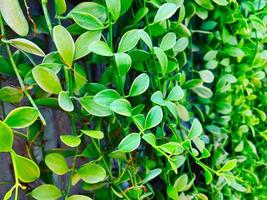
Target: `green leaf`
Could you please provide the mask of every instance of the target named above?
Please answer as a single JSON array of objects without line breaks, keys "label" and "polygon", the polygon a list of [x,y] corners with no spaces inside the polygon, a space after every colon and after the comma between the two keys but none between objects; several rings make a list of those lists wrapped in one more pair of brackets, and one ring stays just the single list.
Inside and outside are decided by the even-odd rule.
[{"label": "green leaf", "polygon": [[175,103],[169,101],[165,101],[165,105],[170,112],[172,114],[175,119],[177,119],[179,115],[177,107]]},{"label": "green leaf", "polygon": [[138,23],[143,17],[145,17],[149,10],[147,7],[143,7],[139,9],[136,14],[134,18],[134,23]]},{"label": "green leaf", "polygon": [[71,67],[74,59],[75,49],[75,45],[73,40],[69,32],[63,26],[59,25],[58,25],[53,28],[53,38],[57,49],[59,53],[65,64],[69,67]]},{"label": "green leaf", "polygon": [[104,28],[104,26],[102,22],[96,17],[90,13],[89,12],[73,11],[72,13],[71,11],[71,16],[76,23],[83,28],[89,30],[103,30]]},{"label": "green leaf", "polygon": [[189,45],[189,41],[188,38],[184,37],[183,37],[178,40],[177,41],[174,46],[173,49],[174,52],[177,53],[183,52],[187,47]]},{"label": "green leaf", "polygon": [[45,158],[45,162],[49,169],[54,172],[54,173],[59,175],[63,175],[69,171],[69,169],[67,163],[65,159],[61,154],[57,153],[49,153]]},{"label": "green leaf", "polygon": [[107,7],[115,22],[116,21],[117,21],[120,16],[121,5],[121,1],[119,0],[105,0]]},{"label": "green leaf", "polygon": [[13,103],[18,103],[22,100],[23,96],[23,93],[16,88],[8,86],[4,87],[3,86],[0,90],[0,100],[4,102]]},{"label": "green leaf", "polygon": [[168,197],[172,199],[177,200],[179,199],[178,194],[178,193],[172,185],[168,185],[167,188],[167,193]]},{"label": "green leaf", "polygon": [[114,55],[116,64],[118,69],[119,74],[123,76],[127,74],[127,73],[130,69],[132,64],[132,60],[130,56],[128,54],[124,53],[115,53]]},{"label": "green leaf", "polygon": [[88,163],[84,165],[78,170],[78,175],[80,176],[82,180],[86,182],[86,183],[93,184],[103,181],[106,177],[106,172],[103,167],[100,166],[96,164],[92,163]]},{"label": "green leaf", "polygon": [[18,0],[13,0],[9,1],[1,1],[0,11],[3,18],[9,27],[13,30],[18,34],[22,36],[26,36],[27,35],[29,30],[29,26],[27,21],[25,17],[21,8]]},{"label": "green leaf", "polygon": [[230,171],[231,169],[232,171],[233,167],[234,169],[237,163],[237,160],[235,159],[231,159],[233,160],[230,160],[224,164],[222,168],[217,171],[219,172]]},{"label": "green leaf", "polygon": [[108,45],[108,44],[102,41],[95,41],[97,42],[92,42],[94,43],[90,44],[88,48],[89,50],[90,51],[96,54],[103,56],[108,56],[106,57],[113,56],[113,52],[111,48]]},{"label": "green leaf", "polygon": [[118,149],[122,152],[131,152],[138,148],[140,144],[141,138],[140,133],[132,133],[128,135],[120,142],[120,143],[118,147]]},{"label": "green leaf", "polygon": [[25,107],[27,106],[23,107],[16,108],[9,113],[5,119],[5,123],[12,128],[25,128],[29,126],[35,122],[38,117],[38,110],[32,107]]},{"label": "green leaf", "polygon": [[1,121],[0,122],[0,152],[8,152],[12,151],[13,142],[14,138],[12,130],[5,122]]},{"label": "green leaf", "polygon": [[16,171],[16,176],[17,174],[18,179],[25,183],[29,183],[34,181],[40,177],[40,171],[38,166],[36,163],[29,159],[16,154],[13,150],[11,153],[14,167]]},{"label": "green leaf", "polygon": [[203,70],[199,71],[199,74],[203,82],[208,83],[212,83],[214,80],[214,76],[212,72],[208,70]]},{"label": "green leaf", "polygon": [[153,47],[151,38],[150,38],[149,34],[142,29],[137,31],[139,32],[138,33],[141,40],[148,46],[151,51]]},{"label": "green leaf", "polygon": [[112,115],[112,112],[109,107],[100,105],[96,103],[93,99],[93,97],[87,96],[80,98],[80,102],[83,108],[90,114],[94,116],[103,117],[109,116]]},{"label": "green leaf", "polygon": [[43,57],[45,56],[45,54],[37,45],[30,41],[26,39],[22,38],[19,38],[15,39],[11,39],[7,41],[9,43],[16,48],[27,53],[28,53]]},{"label": "green leaf", "polygon": [[40,200],[56,200],[62,196],[62,194],[61,192],[56,186],[48,184],[43,184],[36,188],[31,192],[31,194],[35,199]]},{"label": "green leaf", "polygon": [[118,93],[118,92],[112,89],[106,89],[104,90],[103,90],[98,93],[94,96],[94,100],[97,104],[105,106],[110,106],[111,103],[116,100],[121,98],[121,97]]},{"label": "green leaf", "polygon": [[122,37],[119,43],[118,50],[119,53],[124,52],[129,51],[134,48],[137,44],[140,38],[139,33],[137,29],[135,29],[133,30],[127,31]]},{"label": "green leaf", "polygon": [[244,57],[245,55],[244,51],[237,47],[227,47],[223,49],[223,52],[227,55],[233,57]]},{"label": "green leaf", "polygon": [[146,117],[145,126],[146,129],[150,129],[158,125],[161,121],[163,117],[163,113],[161,107],[159,106],[155,106],[151,108]]},{"label": "green leaf", "polygon": [[67,200],[93,200],[91,198],[83,195],[73,195],[69,197],[68,196]]},{"label": "green leaf", "polygon": [[158,146],[156,144],[156,139],[155,135],[151,133],[146,133],[148,134],[144,134],[142,137],[142,139],[143,139],[152,146],[154,147]]},{"label": "green leaf", "polygon": [[164,4],[160,6],[156,14],[154,19],[154,23],[155,23],[168,19],[175,14],[175,13],[179,7],[176,4],[172,3],[164,3]]},{"label": "green leaf", "polygon": [[161,91],[156,91],[156,93],[155,91],[151,97],[151,101],[156,104],[163,106],[165,105],[165,103],[163,95]]},{"label": "green leaf", "polygon": [[159,62],[161,67],[161,72],[164,76],[165,75],[167,71],[168,61],[167,55],[165,53],[162,49],[158,47],[154,47],[154,51]]},{"label": "green leaf", "polygon": [[56,14],[59,16],[65,13],[67,9],[66,3],[65,0],[54,0]]},{"label": "green leaf", "polygon": [[188,182],[188,176],[187,174],[183,174],[180,176],[175,180],[174,187],[177,192],[179,192],[183,191],[183,190],[186,186]]},{"label": "green leaf", "polygon": [[202,7],[208,10],[213,10],[214,8],[214,7],[212,3],[210,0],[195,0],[196,3]]},{"label": "green leaf", "polygon": [[130,117],[132,113],[132,110],[130,102],[125,99],[118,99],[114,101],[110,104],[110,109],[114,112],[121,115],[125,116]]},{"label": "green leaf", "polygon": [[80,145],[81,141],[81,139],[79,137],[71,135],[61,135],[60,138],[62,142],[66,145],[70,147],[76,147]]},{"label": "green leaf", "polygon": [[174,32],[170,32],[166,34],[163,38],[160,44],[160,48],[164,51],[166,51],[173,48],[176,42],[176,34]]},{"label": "green leaf", "polygon": [[166,143],[162,145],[159,146],[159,148],[169,154],[173,155],[177,155],[181,154],[184,150],[184,148],[182,146],[175,142],[169,142],[167,143]]},{"label": "green leaf", "polygon": [[221,6],[226,6],[228,4],[227,0],[213,0],[213,2]]},{"label": "green leaf", "polygon": [[49,93],[55,94],[59,94],[62,90],[62,88],[59,79],[55,73],[51,70],[47,68],[39,66],[37,66],[33,68],[32,73],[35,80],[40,87],[45,91]]},{"label": "green leaf", "polygon": [[213,94],[211,90],[208,88],[202,85],[196,87],[195,86],[192,90],[199,96],[203,98],[211,98]]},{"label": "green leaf", "polygon": [[103,139],[104,137],[104,133],[102,131],[96,130],[81,130],[82,133],[92,138],[97,139]]},{"label": "green leaf", "polygon": [[207,185],[211,183],[213,179],[213,177],[211,173],[208,169],[203,168],[204,170],[205,181]]},{"label": "green leaf", "polygon": [[87,31],[79,36],[75,43],[75,57],[74,55],[75,60],[76,60],[85,56],[91,52],[88,47],[93,43],[100,40],[101,36],[101,32],[99,31]]},{"label": "green leaf", "polygon": [[58,101],[60,108],[67,112],[72,112],[74,110],[74,106],[70,97],[69,96],[68,92],[64,91],[62,91],[59,93],[58,100]]},{"label": "green leaf", "polygon": [[175,86],[170,92],[167,98],[167,100],[172,101],[177,101],[181,100],[184,96],[184,92],[180,86]]},{"label": "green leaf", "polygon": [[193,121],[193,122],[188,134],[188,139],[190,140],[195,138],[201,135],[203,131],[202,126],[198,119],[195,118]]},{"label": "green leaf", "polygon": [[149,76],[145,73],[140,74],[138,77],[136,77],[132,84],[129,92],[129,96],[136,96],[140,95],[146,91],[148,89],[149,85]]},{"label": "green leaf", "polygon": [[157,169],[154,169],[150,171],[149,172],[145,177],[142,182],[144,184],[145,184],[156,177],[160,174],[161,174],[162,170],[159,168],[155,168]]}]

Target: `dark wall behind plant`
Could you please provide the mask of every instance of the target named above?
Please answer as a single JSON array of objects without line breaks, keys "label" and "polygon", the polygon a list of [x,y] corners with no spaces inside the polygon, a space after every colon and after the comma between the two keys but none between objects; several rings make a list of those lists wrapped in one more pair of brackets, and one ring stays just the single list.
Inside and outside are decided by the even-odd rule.
[{"label": "dark wall behind plant", "polygon": [[0,143],[0,198],[11,199],[118,199],[267,199],[266,149],[267,145],[266,117],[267,105],[266,99],[267,27],[267,0],[238,1],[218,0],[118,0],[74,1],[57,0],[53,1],[21,1],[0,1],[1,22],[0,65],[1,82],[0,97],[1,102]]}]

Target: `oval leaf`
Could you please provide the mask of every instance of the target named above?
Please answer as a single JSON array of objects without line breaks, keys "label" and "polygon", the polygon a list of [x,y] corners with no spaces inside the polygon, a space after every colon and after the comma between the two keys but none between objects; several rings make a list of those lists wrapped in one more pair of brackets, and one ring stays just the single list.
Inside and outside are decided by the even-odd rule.
[{"label": "oval leaf", "polygon": [[66,145],[70,147],[76,147],[80,145],[81,141],[81,139],[79,137],[70,135],[61,135],[60,138],[62,142]]},{"label": "oval leaf", "polygon": [[62,108],[64,111],[69,112],[70,112],[74,110],[74,106],[70,97],[69,96],[68,92],[62,91],[59,94],[58,98],[58,102],[61,109]]},{"label": "oval leaf", "polygon": [[146,91],[148,89],[149,85],[149,76],[145,73],[142,74],[135,78],[135,79],[132,84],[129,92],[129,96],[136,96],[140,95]]},{"label": "oval leaf", "polygon": [[33,76],[38,85],[45,91],[49,93],[58,94],[62,91],[62,88],[59,80],[56,74],[51,70],[47,68],[39,66],[36,66],[32,71]]},{"label": "oval leaf", "polygon": [[8,152],[12,151],[13,142],[13,138],[14,138],[12,130],[7,124],[2,121],[0,121],[0,152]]},{"label": "oval leaf", "polygon": [[110,109],[114,112],[121,115],[130,117],[132,113],[132,111],[131,104],[125,99],[118,99],[114,101],[110,104]]},{"label": "oval leaf", "polygon": [[139,133],[132,133],[128,135],[120,142],[120,143],[118,147],[118,149],[122,152],[129,152],[133,151],[138,148],[139,144],[140,146],[141,137]]},{"label": "oval leaf", "polygon": [[24,128],[29,126],[35,122],[38,117],[38,112],[35,108],[31,107],[20,107],[13,110],[9,113],[5,119],[5,123],[11,127],[14,128]]},{"label": "oval leaf", "polygon": [[198,119],[195,118],[193,121],[193,122],[188,134],[188,139],[190,140],[195,138],[201,135],[202,131],[203,131],[202,126]]},{"label": "oval leaf", "polygon": [[61,154],[57,153],[49,153],[45,158],[45,162],[49,169],[55,173],[59,175],[62,175],[68,172],[69,170],[67,163],[65,159]]},{"label": "oval leaf", "polygon": [[81,130],[82,133],[86,135],[95,139],[103,139],[104,137],[104,133],[102,131],[96,130]]},{"label": "oval leaf", "polygon": [[44,184],[34,189],[31,193],[31,194],[35,199],[40,200],[46,200],[51,199],[55,200],[61,197],[62,195],[61,191],[55,186],[53,185],[48,184]]},{"label": "oval leaf", "polygon": [[163,117],[163,113],[161,107],[159,106],[153,106],[155,107],[151,108],[146,117],[145,123],[145,127],[146,129],[150,129],[158,125],[161,121]]},{"label": "oval leaf", "polygon": [[103,181],[106,177],[106,172],[103,167],[100,166],[96,164],[92,163],[90,163],[83,165],[78,171],[78,175],[80,176],[82,180],[86,182],[86,183],[93,184]]}]

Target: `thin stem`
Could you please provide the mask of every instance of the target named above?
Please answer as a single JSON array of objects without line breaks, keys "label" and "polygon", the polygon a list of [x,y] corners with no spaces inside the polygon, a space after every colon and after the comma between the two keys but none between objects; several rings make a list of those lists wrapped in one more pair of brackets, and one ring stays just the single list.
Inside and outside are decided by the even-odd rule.
[{"label": "thin stem", "polygon": [[44,14],[46,22],[50,35],[52,36],[52,27],[49,15],[47,8],[47,5],[48,1],[46,0],[42,0],[42,7]]},{"label": "thin stem", "polygon": [[18,200],[18,189],[20,184],[18,179],[17,172],[16,168],[14,162],[15,164],[15,157],[14,159],[15,152],[13,151],[10,153],[13,165],[15,180],[15,200]]}]

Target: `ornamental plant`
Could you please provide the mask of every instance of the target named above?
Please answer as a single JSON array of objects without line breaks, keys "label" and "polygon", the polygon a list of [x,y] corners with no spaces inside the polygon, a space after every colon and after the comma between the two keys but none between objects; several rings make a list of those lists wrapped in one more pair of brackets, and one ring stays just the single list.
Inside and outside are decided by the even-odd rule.
[{"label": "ornamental plant", "polygon": [[208,200],[267,199],[267,132],[266,128],[267,94],[267,82],[265,77],[267,70],[267,0],[98,0],[86,1],[44,0],[36,1],[0,0],[1,53],[0,58],[1,90],[0,151],[1,160],[0,183],[0,199],[74,200],[107,199]]}]

